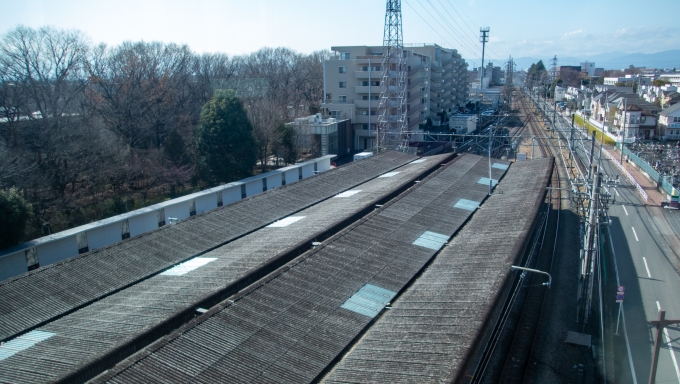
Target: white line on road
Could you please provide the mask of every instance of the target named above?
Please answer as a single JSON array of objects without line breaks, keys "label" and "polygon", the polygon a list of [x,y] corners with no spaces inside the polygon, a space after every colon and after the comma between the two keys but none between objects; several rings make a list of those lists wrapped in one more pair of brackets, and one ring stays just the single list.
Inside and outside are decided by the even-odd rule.
[{"label": "white line on road", "polygon": [[643,257],[643,259],[648,277],[651,278],[651,276],[647,261],[645,257]]},{"label": "white line on road", "polygon": [[[632,357],[631,350],[628,337],[625,316],[625,312],[623,309],[623,303],[621,303],[621,312],[622,316],[624,333],[627,351],[629,363],[631,374],[633,380],[633,384],[637,384],[637,380]],[[609,239],[609,242],[612,253],[614,263],[617,285],[617,286],[621,286],[618,269],[616,256],[610,230],[607,230],[607,234]]]},{"label": "white line on road", "polygon": [[625,206],[622,205],[622,207],[626,215],[628,216],[628,213],[625,207]]},{"label": "white line on road", "polygon": [[617,196],[621,196],[620,195],[618,191],[617,188],[614,188],[615,192]]},{"label": "white line on road", "polygon": [[633,231],[636,241],[640,242],[639,241],[639,240],[635,230],[634,227],[631,227]]},{"label": "white line on road", "polygon": [[[675,356],[672,344],[671,339],[669,336],[667,328],[664,327],[664,334],[666,338],[666,342],[668,346],[674,366],[679,383],[680,383],[680,369],[678,368],[678,364]],[[656,302],[658,310],[659,311],[661,311],[661,307],[659,302],[657,300]]]}]

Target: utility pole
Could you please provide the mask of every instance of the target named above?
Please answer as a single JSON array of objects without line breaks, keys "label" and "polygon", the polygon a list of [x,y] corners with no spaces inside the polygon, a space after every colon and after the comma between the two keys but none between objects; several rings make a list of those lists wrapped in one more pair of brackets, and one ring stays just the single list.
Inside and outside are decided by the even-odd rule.
[{"label": "utility pole", "polygon": [[654,321],[649,322],[656,327],[656,334],[653,355],[651,370],[650,371],[649,384],[654,384],[656,376],[658,361],[658,356],[660,351],[661,339],[664,328],[669,325],[676,324],[680,323],[680,320],[665,320],[665,311],[661,310],[659,312],[659,319]]},{"label": "utility pole", "polygon": [[488,41],[490,28],[488,27],[482,27],[484,28],[480,28],[480,41],[482,44],[483,49],[482,50],[482,60],[480,70],[480,89],[483,89],[484,69],[484,61],[485,49],[485,45]]},{"label": "utility pole", "polygon": [[570,148],[569,156],[570,162],[570,168],[574,167],[573,166],[573,161],[574,141],[574,133],[575,129],[574,125],[575,119],[575,114],[572,113],[571,129],[570,136],[570,144],[569,142]]},{"label": "utility pole", "polygon": [[493,127],[491,124],[489,127],[489,141],[488,145],[489,167],[489,191],[488,195],[490,196],[492,193],[492,166],[491,162],[492,152],[492,145],[493,131]]},{"label": "utility pole", "polygon": [[595,242],[599,203],[599,195],[601,184],[601,176],[596,165],[591,166],[591,173],[594,177],[590,193],[591,192],[587,225],[587,229],[585,242],[585,248],[582,252],[582,259],[581,274],[579,292],[579,310],[577,315],[580,323],[580,330],[584,330],[588,319],[592,297],[593,281],[593,258],[595,250]]},{"label": "utility pole", "polygon": [[[590,155],[590,160],[589,165],[591,168],[592,171],[593,163],[594,147],[596,139],[596,131],[593,131],[592,134],[592,139]],[[590,174],[589,177],[592,177],[592,174]]]},{"label": "utility pole", "polygon": [[575,120],[575,114],[572,114],[571,128],[570,139],[570,151],[573,151],[574,149],[574,136],[575,126],[574,127]]}]

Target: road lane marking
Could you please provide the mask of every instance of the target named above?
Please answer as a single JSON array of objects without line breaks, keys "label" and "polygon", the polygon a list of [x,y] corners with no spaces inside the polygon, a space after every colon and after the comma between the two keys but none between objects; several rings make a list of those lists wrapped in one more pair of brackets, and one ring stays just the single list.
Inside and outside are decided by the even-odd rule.
[{"label": "road lane marking", "polygon": [[616,193],[616,195],[620,197],[620,195],[617,189],[618,188],[614,188],[614,189]]},{"label": "road lane marking", "polygon": [[626,215],[628,216],[628,213],[624,205],[622,205],[622,207]]},{"label": "road lane marking", "polygon": [[639,241],[639,240],[635,230],[634,227],[631,227],[633,231],[636,241],[640,242]]},{"label": "road lane marking", "polygon": [[[621,312],[626,346],[629,364],[633,381],[633,384],[637,384],[637,380],[633,362],[631,350],[628,336],[626,323],[625,312],[623,308],[623,303],[621,303]],[[611,235],[611,232],[608,228],[607,233],[612,254],[614,263],[617,286],[621,285],[618,268],[616,255]]]},{"label": "road lane marking", "polygon": [[645,257],[643,257],[643,259],[648,277],[651,278],[651,276],[647,261]]},{"label": "road lane marking", "polygon": [[[678,365],[674,352],[671,339],[668,333],[668,331],[666,327],[664,327],[663,331],[666,338],[666,342],[668,346],[674,366],[679,383],[680,383],[680,370],[678,367]],[[661,307],[659,302],[657,300],[656,302],[658,311],[661,311]]]}]

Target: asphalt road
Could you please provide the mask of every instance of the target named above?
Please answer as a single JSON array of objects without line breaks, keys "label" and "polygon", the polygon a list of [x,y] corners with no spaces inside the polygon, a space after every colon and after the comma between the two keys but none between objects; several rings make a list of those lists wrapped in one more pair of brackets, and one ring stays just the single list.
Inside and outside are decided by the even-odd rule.
[{"label": "asphalt road", "polygon": [[[658,318],[659,309],[666,310],[666,319],[680,319],[680,279],[679,270],[680,240],[677,235],[680,224],[680,211],[672,211],[658,207],[644,205],[636,190],[607,158],[603,157],[601,161],[601,172],[614,178],[618,175],[621,183],[610,191],[617,201],[608,209],[612,223],[608,228],[608,233],[603,233],[608,251],[612,251],[616,262],[617,284],[625,286],[625,296],[618,336],[614,336],[614,359],[616,363],[616,381],[620,383],[647,383],[651,365],[655,330],[649,322]],[[680,383],[680,325],[668,327],[660,350],[656,383]],[[615,291],[604,293],[604,303],[608,300],[615,301]],[[605,332],[615,332],[616,324],[605,324]],[[590,151],[590,143],[583,141],[582,153]],[[561,129],[568,129],[570,124],[561,119]],[[599,155],[596,148],[595,159]]]}]

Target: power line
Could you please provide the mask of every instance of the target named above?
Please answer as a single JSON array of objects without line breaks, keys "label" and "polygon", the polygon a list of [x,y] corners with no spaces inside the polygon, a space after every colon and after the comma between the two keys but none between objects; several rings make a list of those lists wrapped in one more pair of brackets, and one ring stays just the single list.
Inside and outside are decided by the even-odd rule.
[{"label": "power line", "polygon": [[[459,44],[457,45],[462,45],[458,39],[449,32],[448,33],[447,28],[442,25],[432,14],[420,1],[421,0],[416,0],[425,11],[433,20],[437,22],[442,29],[442,30],[447,31],[447,33]],[[453,44],[447,42],[448,45],[449,43],[449,46],[453,46]],[[430,28],[435,29],[431,26],[430,24]],[[465,47],[468,49],[470,48]]]},{"label": "power line", "polygon": [[[465,21],[451,1],[452,0],[448,0],[448,3],[456,14],[458,15],[461,21],[465,24],[472,34],[472,36],[476,37],[476,33]],[[495,56],[501,57],[494,50],[489,47],[490,48],[486,48]],[[495,61],[495,57],[490,57],[491,61]],[[469,19],[466,12],[466,18],[471,22],[473,21]]]},{"label": "power line", "polygon": [[434,28],[432,26],[421,14],[416,11],[416,10],[408,1],[404,0],[405,4],[407,4],[423,21],[436,33],[441,37],[443,41],[447,43],[450,46],[454,46],[445,38]]},{"label": "power line", "polygon": [[[442,18],[441,12],[437,12],[443,20],[453,29],[456,24],[448,21],[448,20],[443,17]],[[460,31],[461,35],[462,36],[460,37],[467,38],[469,42],[471,42],[474,47],[475,43],[475,42],[470,39],[467,35],[464,35],[462,28],[458,27]],[[448,11],[441,2],[440,0],[437,0],[444,10],[451,18],[453,20],[454,18]],[[430,0],[427,0],[430,5],[437,10],[439,9],[431,3]]]},{"label": "power line", "polygon": [[[427,13],[441,26],[443,30],[447,30],[447,28],[438,21],[430,12],[420,1],[421,0],[416,0]],[[458,44],[462,46],[462,45],[458,39],[453,35],[449,32],[449,34]],[[449,44],[451,43],[448,44],[452,46],[454,45]],[[465,47],[468,49],[469,49],[469,47]]]}]

